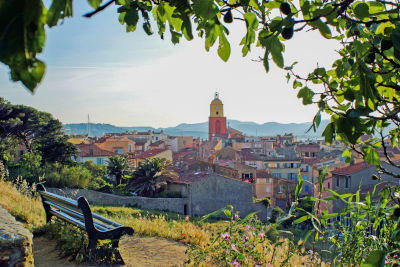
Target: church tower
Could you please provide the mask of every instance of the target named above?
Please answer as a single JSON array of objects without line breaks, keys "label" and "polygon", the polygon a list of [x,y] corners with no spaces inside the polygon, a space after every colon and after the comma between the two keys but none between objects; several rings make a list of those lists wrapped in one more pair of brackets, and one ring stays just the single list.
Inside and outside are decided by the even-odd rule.
[{"label": "church tower", "polygon": [[223,110],[223,104],[221,100],[219,98],[219,94],[216,92],[213,100],[210,105],[209,127],[209,140],[216,140],[223,139],[227,138],[226,117],[224,117]]}]

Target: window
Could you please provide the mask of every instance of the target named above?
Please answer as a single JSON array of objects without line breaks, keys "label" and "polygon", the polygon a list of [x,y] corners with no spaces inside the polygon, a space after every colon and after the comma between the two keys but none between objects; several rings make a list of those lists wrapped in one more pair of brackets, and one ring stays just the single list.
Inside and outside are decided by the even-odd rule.
[{"label": "window", "polygon": [[132,144],[128,144],[128,150],[129,152],[133,152],[133,148]]},{"label": "window", "polygon": [[305,152],[305,156],[308,157],[309,157],[309,152]]},{"label": "window", "polygon": [[278,168],[280,168],[280,163],[277,163],[276,166]]},{"label": "window", "polygon": [[[267,162],[265,165],[266,168],[269,168],[269,164]],[[399,181],[400,181],[400,180],[399,179]]]},{"label": "window", "polygon": [[282,193],[282,186],[280,185],[278,185],[278,191],[277,189],[278,193]]},{"label": "window", "polygon": [[309,190],[309,186],[307,185],[305,185],[305,191],[308,192]]},{"label": "window", "polygon": [[308,179],[308,177],[307,176],[303,176],[304,180],[307,181]]},{"label": "window", "polygon": [[272,173],[272,176],[278,178],[282,178],[281,173]]},{"label": "window", "polygon": [[266,181],[264,182],[268,183],[271,183],[271,178],[267,178],[265,179]]},{"label": "window", "polygon": [[250,178],[253,178],[253,173],[250,173]]},{"label": "window", "polygon": [[[20,158],[21,157],[24,155],[24,150],[18,150],[18,154]],[[399,181],[400,181],[400,180],[399,179]]]},{"label": "window", "polygon": [[345,179],[345,188],[349,188],[350,180],[349,176],[348,178],[347,176]]},{"label": "window", "polygon": [[305,171],[309,171],[309,166],[307,165],[306,164]]},{"label": "window", "polygon": [[103,163],[103,158],[97,158],[97,164],[99,165],[103,165],[104,161]]},{"label": "window", "polygon": [[336,187],[339,187],[340,185],[339,177],[340,176],[336,177]]},{"label": "window", "polygon": [[327,188],[330,189],[330,183],[328,181],[327,186]]},{"label": "window", "polygon": [[89,149],[89,156],[93,156],[93,149]]},{"label": "window", "polygon": [[114,153],[120,154],[124,153],[122,151],[122,148],[116,148],[118,149],[114,149]]},{"label": "window", "polygon": [[270,186],[266,186],[266,193],[270,193]]},{"label": "window", "polygon": [[284,163],[284,167],[286,168],[290,168],[290,163]]}]

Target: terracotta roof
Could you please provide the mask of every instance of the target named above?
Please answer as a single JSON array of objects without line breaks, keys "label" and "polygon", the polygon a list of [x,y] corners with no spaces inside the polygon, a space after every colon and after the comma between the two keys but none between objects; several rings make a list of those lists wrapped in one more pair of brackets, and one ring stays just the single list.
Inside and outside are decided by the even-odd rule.
[{"label": "terracotta roof", "polygon": [[163,140],[159,140],[159,141],[154,142],[149,145],[151,146],[158,146],[164,143],[164,141]]},{"label": "terracotta roof", "polygon": [[302,162],[309,165],[312,165],[319,162],[319,160],[315,158],[304,158],[306,159],[302,159]]},{"label": "terracotta roof", "polygon": [[214,174],[206,171],[201,172],[191,171],[189,172],[181,173],[179,179],[175,182],[188,184],[199,181]]},{"label": "terracotta roof", "polygon": [[301,145],[297,145],[295,150],[299,152],[318,152],[320,150],[320,146],[317,144],[299,144]]},{"label": "terracotta roof", "polygon": [[342,168],[338,168],[332,171],[332,173],[342,175],[350,175],[356,173],[374,166],[374,165],[369,164],[367,165],[366,166],[364,162],[361,162],[356,164],[347,166]]},{"label": "terracotta roof", "polygon": [[79,156],[84,157],[91,157],[110,156],[114,156],[114,153],[100,148],[94,144],[80,144],[76,145],[80,151],[79,154]]},{"label": "terracotta roof", "polygon": [[267,170],[257,170],[256,174],[256,178],[271,178],[273,177],[271,173],[266,171]]},{"label": "terracotta roof", "polygon": [[241,157],[243,161],[258,161],[260,160],[257,156],[252,153],[251,154],[251,149],[242,149],[241,152]]},{"label": "terracotta roof", "polygon": [[168,150],[169,149],[151,149],[153,150],[149,150],[142,153],[137,156],[136,158],[143,159],[149,158],[161,153]]}]

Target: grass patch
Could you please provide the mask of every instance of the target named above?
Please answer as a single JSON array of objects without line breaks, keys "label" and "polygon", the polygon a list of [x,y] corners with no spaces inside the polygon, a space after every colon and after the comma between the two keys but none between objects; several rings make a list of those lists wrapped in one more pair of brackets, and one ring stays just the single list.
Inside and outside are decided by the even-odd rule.
[{"label": "grass patch", "polygon": [[37,198],[29,196],[30,195],[20,193],[16,186],[10,182],[0,179],[0,205],[4,208],[18,220],[24,223],[26,227],[31,230],[35,227],[37,227],[45,224],[45,214],[43,209],[41,200]]}]

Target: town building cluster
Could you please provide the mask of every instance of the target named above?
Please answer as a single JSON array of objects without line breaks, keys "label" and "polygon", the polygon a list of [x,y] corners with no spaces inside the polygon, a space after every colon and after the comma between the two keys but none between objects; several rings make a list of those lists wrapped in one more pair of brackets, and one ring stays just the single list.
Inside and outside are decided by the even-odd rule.
[{"label": "town building cluster", "polygon": [[[171,167],[179,175],[179,179],[169,185],[169,190],[180,191],[184,196],[190,184],[198,183],[210,177],[224,177],[224,185],[232,181],[232,186],[227,185],[226,188],[236,188],[239,182],[251,184],[253,199],[270,199],[270,206],[288,209],[294,199],[294,191],[300,174],[304,180],[302,195],[307,196],[318,196],[319,185],[318,176],[326,169],[326,178],[323,185],[325,189],[331,189],[339,193],[354,193],[360,189],[362,193],[370,192],[377,183],[381,187],[386,184],[399,183],[391,177],[383,175],[381,181],[374,180],[370,177],[377,172],[375,166],[367,164],[358,154],[353,154],[351,163],[346,163],[342,155],[347,148],[339,143],[327,145],[321,140],[297,140],[296,136],[287,133],[275,136],[247,136],[243,133],[230,127],[224,115],[223,104],[217,92],[210,105],[209,128],[208,140],[202,140],[188,136],[170,136],[163,132],[149,131],[145,132],[109,133],[100,138],[89,138],[85,136],[80,136],[71,137],[69,141],[75,144],[78,148],[79,153],[78,162],[91,161],[97,164],[107,164],[108,157],[119,154],[127,156],[130,168],[136,168],[144,159],[159,158],[165,158],[172,162]],[[391,148],[385,153],[389,153],[392,160],[396,161],[400,159],[400,150],[396,148]],[[332,212],[340,211],[342,203],[339,201],[330,206]],[[222,197],[230,198],[230,190],[225,190]],[[385,159],[383,151],[379,151],[383,163]],[[238,194],[238,190],[234,190],[233,194]]]}]

